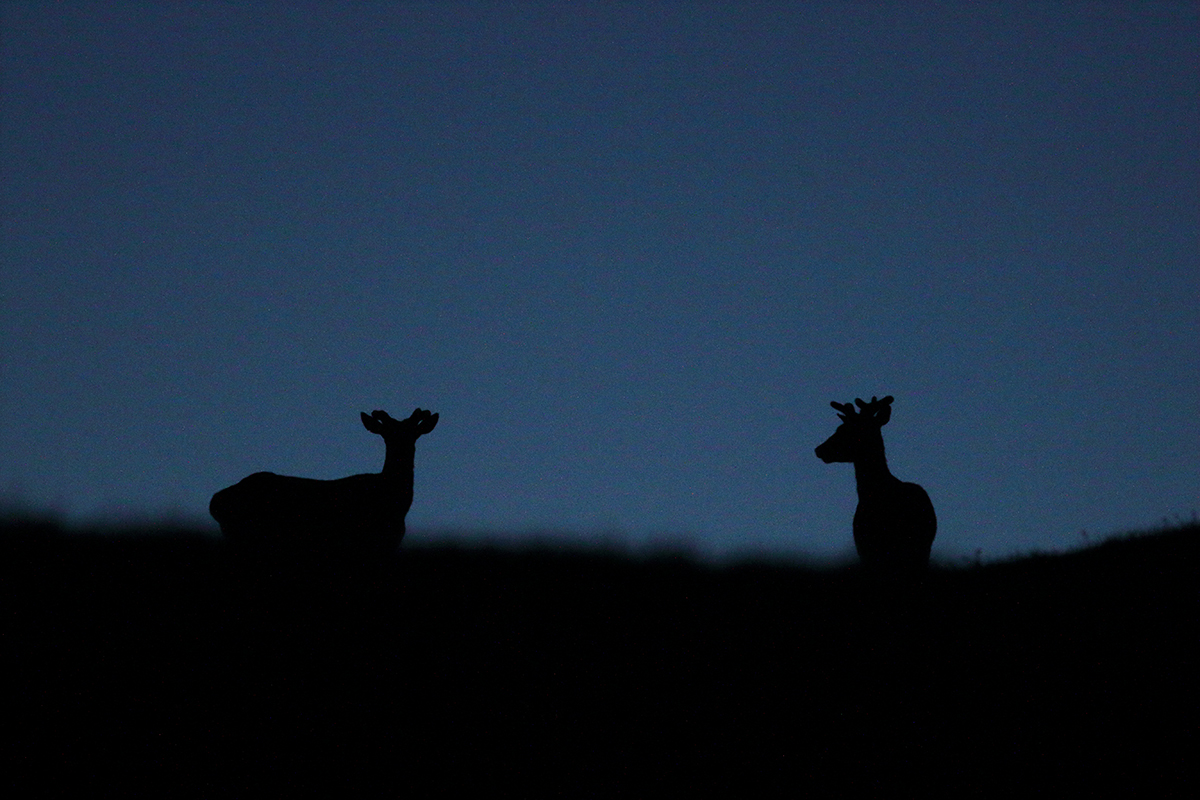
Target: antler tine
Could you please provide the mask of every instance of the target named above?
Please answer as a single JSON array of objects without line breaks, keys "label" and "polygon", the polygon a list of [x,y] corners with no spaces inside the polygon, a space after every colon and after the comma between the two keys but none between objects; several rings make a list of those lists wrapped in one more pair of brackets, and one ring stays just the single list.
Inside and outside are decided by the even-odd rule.
[{"label": "antler tine", "polygon": [[894,401],[894,397],[889,395],[880,400],[875,396],[872,397],[870,402],[865,402],[860,398],[856,398],[857,405],[864,410],[868,410],[875,409],[882,406],[889,405]]},{"label": "antler tine", "polygon": [[835,401],[830,403],[831,407],[840,412],[854,417],[857,413],[852,403],[848,403],[843,404]]}]

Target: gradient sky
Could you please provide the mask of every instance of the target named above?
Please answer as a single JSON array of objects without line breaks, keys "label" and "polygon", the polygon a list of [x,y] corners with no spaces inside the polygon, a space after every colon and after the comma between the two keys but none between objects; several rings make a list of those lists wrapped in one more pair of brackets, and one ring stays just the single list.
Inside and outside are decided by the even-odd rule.
[{"label": "gradient sky", "polygon": [[327,479],[381,468],[383,443],[360,426],[359,411],[440,411],[438,430],[419,442],[410,541],[454,529],[463,535],[686,543],[701,552],[831,556],[852,552],[853,470],[812,454],[838,423],[829,401],[895,395],[885,439],[893,473],[926,486],[940,516],[935,555],[995,558],[1194,514],[1200,494],[1200,4],[638,3],[3,3],[0,16],[0,493],[13,502],[85,519],[122,514],[206,517],[210,494],[258,469]]}]

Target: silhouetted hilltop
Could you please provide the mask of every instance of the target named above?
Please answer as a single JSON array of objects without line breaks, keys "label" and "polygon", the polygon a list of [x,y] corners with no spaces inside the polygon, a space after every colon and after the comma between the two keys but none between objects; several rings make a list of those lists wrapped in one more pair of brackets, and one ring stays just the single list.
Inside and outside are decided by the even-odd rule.
[{"label": "silhouetted hilltop", "polygon": [[116,785],[163,780],[178,786],[309,786],[322,779],[392,788],[467,783],[581,791],[643,786],[805,789],[1055,787],[1098,779],[1111,787],[1144,785],[1148,775],[1180,788],[1194,779],[1196,641],[1200,640],[1200,528],[1195,524],[1066,553],[976,567],[932,569],[923,582],[886,581],[849,569],[818,569],[749,563],[714,569],[678,556],[636,559],[611,554],[453,547],[409,548],[382,563],[290,562],[231,551],[218,539],[201,535],[88,537],[25,521],[7,524],[0,539],[10,699],[28,758],[52,756],[60,766],[43,779],[81,778]]}]

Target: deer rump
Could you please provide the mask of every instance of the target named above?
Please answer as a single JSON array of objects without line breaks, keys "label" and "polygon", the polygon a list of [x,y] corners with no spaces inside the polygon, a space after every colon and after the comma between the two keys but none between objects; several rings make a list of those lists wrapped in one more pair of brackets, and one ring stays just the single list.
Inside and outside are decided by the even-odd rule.
[{"label": "deer rump", "polygon": [[230,542],[267,546],[275,549],[314,548],[395,550],[404,536],[407,507],[400,490],[378,474],[362,474],[334,480],[321,480],[278,475],[270,472],[258,472],[213,495],[209,510]]}]

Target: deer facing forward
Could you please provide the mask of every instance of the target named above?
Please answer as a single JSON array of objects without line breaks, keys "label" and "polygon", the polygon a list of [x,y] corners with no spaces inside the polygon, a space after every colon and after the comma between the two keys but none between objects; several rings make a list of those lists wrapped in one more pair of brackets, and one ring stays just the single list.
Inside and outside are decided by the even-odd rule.
[{"label": "deer facing forward", "polygon": [[229,541],[270,547],[322,551],[353,549],[395,551],[405,533],[405,519],[412,502],[415,441],[435,428],[439,414],[417,408],[408,419],[396,420],[381,410],[360,414],[365,429],[383,437],[387,450],[381,473],[361,474],[335,480],[318,480],[258,472],[214,494],[208,509]]},{"label": "deer facing forward", "polygon": [[890,473],[886,461],[881,429],[890,419],[892,396],[880,400],[873,397],[869,404],[857,398],[858,412],[852,404],[831,403],[843,422],[829,439],[816,448],[815,453],[825,463],[854,463],[859,502],[853,520],[854,543],[863,566],[899,570],[927,567],[937,525],[934,509],[926,491],[920,485],[901,481]]}]

